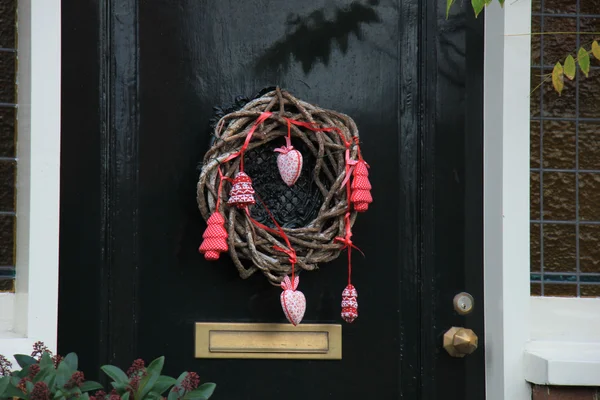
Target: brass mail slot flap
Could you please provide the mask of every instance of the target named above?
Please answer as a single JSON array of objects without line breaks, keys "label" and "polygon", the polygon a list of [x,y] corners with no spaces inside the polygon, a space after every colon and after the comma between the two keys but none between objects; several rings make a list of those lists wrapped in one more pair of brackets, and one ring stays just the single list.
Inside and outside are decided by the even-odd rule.
[{"label": "brass mail slot flap", "polygon": [[196,323],[195,342],[195,358],[219,358],[290,359],[342,359],[341,325],[315,324],[302,324],[295,327],[290,324],[244,323]]}]

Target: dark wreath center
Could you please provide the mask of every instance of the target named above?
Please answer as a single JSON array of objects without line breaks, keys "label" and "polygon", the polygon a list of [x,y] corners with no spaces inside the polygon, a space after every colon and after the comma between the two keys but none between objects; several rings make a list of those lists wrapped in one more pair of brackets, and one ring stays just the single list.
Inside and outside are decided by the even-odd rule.
[{"label": "dark wreath center", "polygon": [[285,138],[281,137],[245,153],[245,172],[252,178],[257,202],[251,209],[251,216],[258,221],[270,227],[275,227],[265,207],[270,211],[277,222],[284,228],[300,228],[306,226],[316,218],[323,201],[322,195],[314,181],[313,173],[316,162],[315,157],[301,140],[292,138],[292,145],[303,154],[303,164],[299,178],[293,186],[289,187],[281,179],[277,165],[277,154],[274,150],[279,147],[285,145]]}]

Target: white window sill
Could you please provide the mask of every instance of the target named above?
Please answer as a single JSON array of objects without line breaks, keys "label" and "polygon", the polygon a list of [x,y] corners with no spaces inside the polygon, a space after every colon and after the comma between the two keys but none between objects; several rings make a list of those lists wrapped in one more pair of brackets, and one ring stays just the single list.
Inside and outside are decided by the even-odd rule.
[{"label": "white window sill", "polygon": [[531,297],[531,341],[526,345],[524,357],[525,373],[525,379],[529,382],[542,385],[573,386],[600,386],[600,298],[577,298]]},{"label": "white window sill", "polygon": [[541,385],[574,386],[600,386],[600,342],[567,342],[535,341],[529,343],[525,351],[525,379],[529,382]]}]

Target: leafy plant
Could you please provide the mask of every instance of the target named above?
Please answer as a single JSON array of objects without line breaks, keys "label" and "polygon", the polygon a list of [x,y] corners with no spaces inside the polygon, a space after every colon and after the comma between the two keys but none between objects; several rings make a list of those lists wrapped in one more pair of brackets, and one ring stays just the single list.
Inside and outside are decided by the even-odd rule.
[{"label": "leafy plant", "polygon": [[[476,17],[480,14],[484,7],[492,3],[493,0],[471,0],[471,3]],[[446,0],[446,18],[448,18],[450,9],[452,7],[456,0]],[[498,2],[502,7],[504,4],[505,0],[498,0]]]},{"label": "leafy plant", "polygon": [[85,380],[83,372],[78,371],[78,356],[73,352],[63,358],[57,355],[53,356],[41,341],[34,345],[34,350],[31,355],[14,355],[21,369],[12,371],[12,365],[4,356],[0,356],[0,399],[49,400],[65,400],[69,399],[88,400],[204,400],[210,398],[216,387],[215,383],[205,383],[199,386],[200,380],[195,372],[184,372],[176,379],[165,375],[161,375],[164,363],[164,357],[157,358],[146,368],[143,359],[135,360],[126,373],[115,366],[107,365],[100,368],[111,380],[112,390],[107,394],[100,383]]},{"label": "leafy plant", "polygon": [[600,46],[597,40],[594,40],[589,51],[583,45],[578,51],[576,60],[571,54],[567,56],[564,62],[564,65],[559,62],[556,63],[551,74],[549,74],[554,88],[560,95],[564,87],[564,78],[565,76],[570,80],[574,80],[576,73],[576,63],[578,64],[580,69],[585,76],[588,77],[590,69],[590,53],[598,60],[600,60]]},{"label": "leafy plant", "polygon": [[[576,73],[576,64],[578,64],[583,74],[588,77],[590,69],[590,53],[598,60],[600,60],[600,45],[596,39],[591,44],[590,50],[586,50],[586,46],[581,46],[577,52],[577,59],[570,54],[566,57],[563,64],[557,62],[554,67],[552,72],[541,76],[545,79],[533,91],[540,87],[542,83],[551,80],[554,89],[560,96],[564,87],[564,77],[570,80],[575,79]],[[493,0],[470,0],[476,17],[477,17],[485,7],[493,2]],[[538,32],[533,34],[549,35],[568,34],[583,34],[580,32]],[[449,13],[456,0],[446,0],[446,18],[449,18]],[[600,32],[585,32],[585,34],[592,35],[600,35]],[[503,7],[505,0],[498,0],[498,3]]]}]

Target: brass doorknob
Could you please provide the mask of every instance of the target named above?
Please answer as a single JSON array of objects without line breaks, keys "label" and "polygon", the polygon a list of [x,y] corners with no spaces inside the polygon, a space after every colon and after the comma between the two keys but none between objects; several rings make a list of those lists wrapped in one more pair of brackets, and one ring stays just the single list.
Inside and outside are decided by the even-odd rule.
[{"label": "brass doorknob", "polygon": [[461,358],[474,352],[478,346],[478,336],[470,329],[459,327],[452,327],[444,334],[443,341],[443,346],[450,356]]}]

